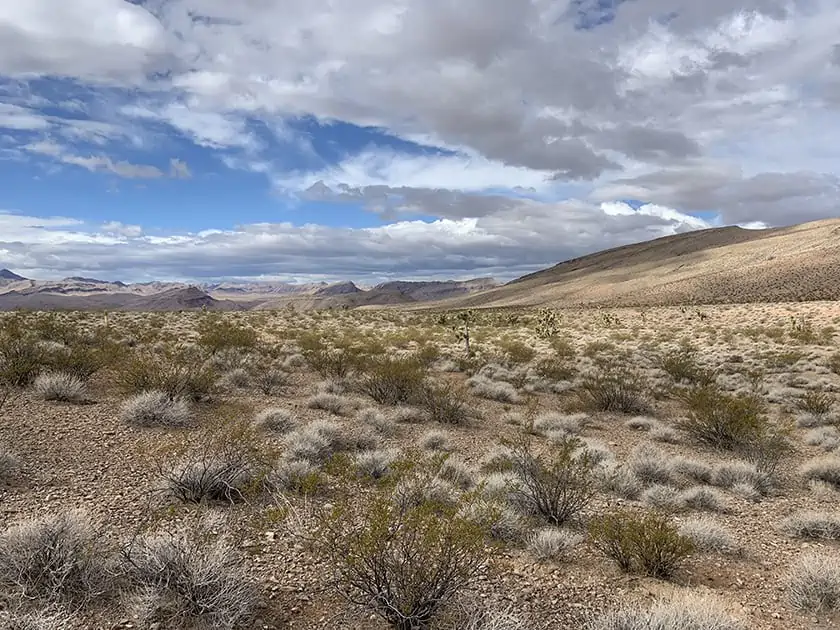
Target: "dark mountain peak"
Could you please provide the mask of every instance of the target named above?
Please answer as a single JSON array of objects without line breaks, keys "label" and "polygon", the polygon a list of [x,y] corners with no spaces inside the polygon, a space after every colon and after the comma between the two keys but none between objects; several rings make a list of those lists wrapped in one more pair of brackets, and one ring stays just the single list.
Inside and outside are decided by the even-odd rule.
[{"label": "dark mountain peak", "polygon": [[315,293],[316,296],[331,296],[352,294],[361,292],[362,290],[357,287],[352,281],[343,282],[329,285],[317,290]]},{"label": "dark mountain peak", "polygon": [[9,270],[4,268],[5,269],[0,269],[0,280],[19,281],[25,280],[27,279]]}]

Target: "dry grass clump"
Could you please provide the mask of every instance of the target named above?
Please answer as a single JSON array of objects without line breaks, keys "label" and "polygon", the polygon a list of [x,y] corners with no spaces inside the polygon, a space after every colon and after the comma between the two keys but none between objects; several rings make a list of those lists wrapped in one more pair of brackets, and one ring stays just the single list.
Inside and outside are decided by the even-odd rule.
[{"label": "dry grass clump", "polygon": [[660,484],[654,484],[644,490],[641,494],[640,498],[642,502],[650,506],[666,510],[677,510],[680,506],[679,496],[680,492],[671,486]]},{"label": "dry grass clump", "polygon": [[837,402],[835,397],[829,393],[810,390],[802,394],[793,401],[794,406],[803,413],[808,416],[819,418],[829,415]]},{"label": "dry grass clump", "polygon": [[786,518],[780,523],[780,529],[788,535],[799,538],[830,540],[840,540],[840,515],[822,512],[806,511],[797,513]]},{"label": "dry grass clump", "polygon": [[367,408],[362,410],[358,413],[357,417],[360,422],[376,431],[379,435],[388,436],[392,436],[398,433],[399,429],[396,421],[390,416],[375,408]]},{"label": "dry grass clump", "polygon": [[701,461],[679,456],[671,459],[671,466],[675,473],[694,481],[705,484],[711,484],[715,471],[713,467]]},{"label": "dry grass clump", "polygon": [[267,477],[266,483],[269,488],[282,492],[288,491],[308,494],[315,490],[320,478],[320,472],[318,466],[310,461],[298,459],[284,459],[280,460]]},{"label": "dry grass clump", "polygon": [[429,420],[429,415],[426,410],[415,406],[400,406],[391,410],[389,414],[390,417],[394,422],[402,424],[419,424]]},{"label": "dry grass clump", "polygon": [[0,611],[0,627],[4,630],[69,630],[73,627],[79,627],[74,622],[72,614],[59,608],[44,610],[30,611],[24,610]]},{"label": "dry grass clump", "polygon": [[658,420],[654,418],[646,416],[636,416],[624,422],[624,426],[633,430],[649,432],[661,426]]},{"label": "dry grass clump", "polygon": [[632,470],[627,465],[610,462],[595,469],[595,475],[601,489],[607,492],[611,493],[628,500],[636,500],[644,490],[644,486]]},{"label": "dry grass clump", "polygon": [[294,430],[286,435],[285,442],[285,457],[290,460],[304,460],[317,463],[324,461],[331,455],[342,448],[344,439],[340,425],[329,421],[315,421]]},{"label": "dry grass clump", "polygon": [[553,527],[545,527],[536,531],[528,540],[528,550],[540,561],[553,560],[561,560],[566,558],[571,550],[583,541],[584,537],[578,533]]},{"label": "dry grass clump", "polygon": [[71,602],[80,606],[106,592],[108,584],[107,552],[103,547],[101,538],[84,512],[76,510],[24,521],[11,526],[0,535],[0,586],[13,595],[28,600]]},{"label": "dry grass clump", "polygon": [[123,565],[126,577],[131,587],[131,611],[143,624],[157,624],[167,628],[211,628],[215,629],[248,627],[256,609],[259,598],[257,588],[241,558],[232,545],[221,539],[213,539],[199,531],[178,530],[152,533],[134,540],[123,550]]},{"label": "dry grass clump", "polygon": [[321,392],[311,397],[307,400],[307,407],[311,409],[318,409],[326,411],[335,415],[344,416],[348,415],[356,408],[353,401],[341,395]]},{"label": "dry grass clump", "polygon": [[836,488],[840,488],[840,456],[834,455],[825,456],[813,459],[803,465],[800,470],[805,479],[811,481],[821,481],[830,484]]},{"label": "dry grass clump", "polygon": [[678,499],[678,503],[681,507],[696,510],[722,513],[728,511],[725,499],[721,492],[713,488],[706,486],[696,486],[686,489],[679,493]]},{"label": "dry grass clump", "polygon": [[0,444],[0,481],[2,481],[16,473],[20,468],[20,461],[16,454],[3,444]]},{"label": "dry grass clump", "polygon": [[476,483],[475,473],[463,460],[455,456],[449,455],[442,461],[438,470],[438,476],[448,481],[454,485],[464,490],[472,488]]},{"label": "dry grass clump", "polygon": [[260,460],[261,456],[250,434],[240,433],[235,428],[227,432],[210,433],[200,436],[197,446],[185,454],[173,465],[163,462],[157,466],[161,483],[157,491],[166,498],[184,503],[202,503],[210,501],[221,501],[231,503],[242,500],[250,493],[261,486],[264,465]]},{"label": "dry grass clump", "polygon": [[740,547],[730,532],[709,517],[692,517],[684,520],[679,526],[679,531],[681,535],[691,540],[696,550],[703,552],[727,554],[739,553]]},{"label": "dry grass clump", "polygon": [[157,391],[147,391],[133,396],[126,400],[121,407],[120,416],[122,421],[130,425],[140,427],[183,427],[188,426],[192,423],[193,417],[189,403],[185,399],[171,397],[168,393]]},{"label": "dry grass clump", "polygon": [[85,401],[87,397],[87,389],[85,384],[81,379],[71,374],[58,372],[40,373],[33,382],[33,390],[37,397],[43,400],[50,401],[70,402],[77,403]]},{"label": "dry grass clump", "polygon": [[419,443],[423,449],[431,451],[451,451],[453,447],[452,448],[451,438],[448,432],[434,429],[427,432],[420,438]]},{"label": "dry grass clump", "polygon": [[467,383],[473,394],[481,398],[513,404],[520,402],[520,397],[515,387],[510,383],[503,381],[494,381],[482,376],[477,375],[469,379]]},{"label": "dry grass clump", "polygon": [[676,526],[664,515],[654,512],[639,513],[627,510],[594,518],[589,527],[590,537],[594,545],[623,570],[629,572],[636,572],[652,577],[663,579],[670,579],[680,567],[684,559],[694,551],[694,546],[691,540],[681,534]]},{"label": "dry grass clump", "polygon": [[660,600],[648,609],[629,606],[596,618],[588,623],[585,630],[746,630],[747,625],[731,615],[717,601],[693,594],[687,594],[668,600]]},{"label": "dry grass clump", "polygon": [[743,461],[733,461],[718,465],[714,470],[711,482],[714,485],[735,491],[736,490],[741,494],[760,497],[768,495],[773,490],[774,484],[772,476],[765,472],[758,469],[756,465]]},{"label": "dry grass clump", "polygon": [[279,434],[285,434],[297,427],[297,421],[291,411],[285,409],[272,407],[259,412],[255,417],[254,422],[257,427]]},{"label": "dry grass clump", "polygon": [[544,435],[551,438],[561,438],[567,436],[579,434],[585,427],[588,423],[590,417],[585,414],[580,413],[576,414],[565,414],[554,412],[542,413],[533,421],[532,432]]},{"label": "dry grass clump", "polygon": [[833,612],[840,609],[840,558],[823,552],[805,555],[792,567],[787,576],[786,583],[788,598],[793,607],[800,610],[811,612]]},{"label": "dry grass clump", "polygon": [[804,437],[804,442],[809,445],[816,446],[820,446],[823,450],[832,451],[840,447],[840,431],[834,426],[823,426],[809,430]]},{"label": "dry grass clump", "polygon": [[391,465],[396,458],[396,454],[392,450],[378,449],[372,450],[363,450],[353,455],[353,462],[358,472],[362,475],[376,479],[380,479],[386,476],[391,470]]},{"label": "dry grass clump", "polygon": [[674,471],[670,461],[663,451],[651,444],[644,443],[633,449],[628,460],[628,467],[643,484],[668,484],[673,480]]}]

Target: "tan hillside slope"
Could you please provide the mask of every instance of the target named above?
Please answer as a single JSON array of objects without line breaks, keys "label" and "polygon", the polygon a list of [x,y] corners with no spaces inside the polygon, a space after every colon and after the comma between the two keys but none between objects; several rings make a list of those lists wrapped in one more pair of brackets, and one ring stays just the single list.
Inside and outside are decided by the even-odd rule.
[{"label": "tan hillside slope", "polygon": [[605,251],[564,262],[545,270],[521,278],[496,289],[445,304],[454,308],[552,305],[557,306],[580,306],[587,305],[626,306],[827,300],[840,299],[840,218],[793,226],[763,230],[747,230],[735,227],[718,228],[676,235]]}]

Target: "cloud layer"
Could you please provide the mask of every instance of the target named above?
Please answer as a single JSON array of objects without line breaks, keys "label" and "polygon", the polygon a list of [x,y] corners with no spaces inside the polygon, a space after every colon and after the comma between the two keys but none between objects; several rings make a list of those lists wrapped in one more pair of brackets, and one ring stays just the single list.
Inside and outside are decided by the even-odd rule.
[{"label": "cloud layer", "polygon": [[[240,227],[208,225],[208,232],[147,235],[139,226],[39,225],[21,207],[0,217],[0,264],[49,273],[128,269],[147,259],[161,275],[402,275],[407,276],[497,274],[509,277],[586,251],[711,224],[787,224],[840,215],[837,136],[840,128],[840,5],[830,0],[639,0],[609,3],[581,0],[484,1],[400,0],[273,2],[214,0],[76,0],[30,0],[0,4],[0,156],[122,178],[195,178],[197,169],[179,155],[173,137],[213,156],[220,168],[261,175],[279,204],[336,203],[374,213],[387,224],[369,229],[345,229],[312,223],[301,227],[283,223]],[[317,142],[336,123],[350,125],[367,139],[330,149]],[[623,200],[646,203],[636,211]]]}]

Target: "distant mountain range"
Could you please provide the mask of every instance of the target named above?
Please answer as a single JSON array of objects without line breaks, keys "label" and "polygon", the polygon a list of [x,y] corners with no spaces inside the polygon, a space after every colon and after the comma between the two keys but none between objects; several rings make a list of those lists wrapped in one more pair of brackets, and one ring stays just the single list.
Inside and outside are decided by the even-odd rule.
[{"label": "distant mountain range", "polygon": [[107,310],[162,311],[195,309],[218,310],[241,310],[282,308],[291,305],[303,310],[411,303],[466,296],[498,285],[493,279],[478,279],[463,281],[410,282],[404,281],[388,282],[369,289],[360,288],[352,282],[299,284],[263,282],[233,282],[200,284],[194,285],[170,282],[127,283],[75,276],[53,281],[39,281],[26,278],[3,268],[0,272],[0,311],[20,308],[38,310],[66,309],[71,310]]}]

